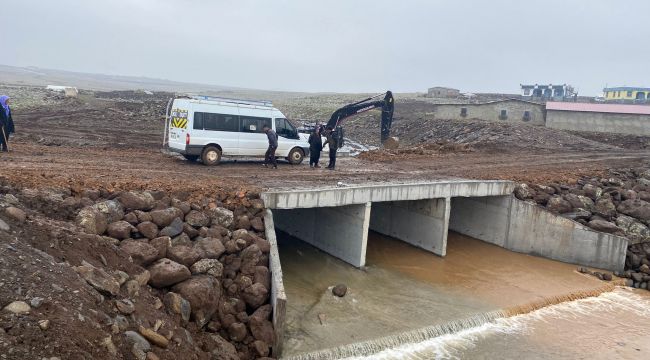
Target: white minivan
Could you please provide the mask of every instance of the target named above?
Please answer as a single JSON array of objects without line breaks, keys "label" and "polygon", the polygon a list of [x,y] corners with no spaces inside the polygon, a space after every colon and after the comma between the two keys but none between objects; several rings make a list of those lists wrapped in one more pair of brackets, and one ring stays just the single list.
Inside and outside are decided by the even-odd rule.
[{"label": "white minivan", "polygon": [[267,136],[262,129],[264,125],[270,126],[278,134],[278,147],[276,153],[277,158],[285,157],[291,164],[300,164],[309,153],[308,135],[299,133],[296,129],[278,109],[274,108],[271,102],[242,100],[201,96],[184,98],[175,98],[168,110],[166,132],[168,128],[167,142],[169,150],[183,155],[186,159],[194,161],[200,158],[205,165],[217,165],[223,156],[236,157],[264,157],[268,144]]}]

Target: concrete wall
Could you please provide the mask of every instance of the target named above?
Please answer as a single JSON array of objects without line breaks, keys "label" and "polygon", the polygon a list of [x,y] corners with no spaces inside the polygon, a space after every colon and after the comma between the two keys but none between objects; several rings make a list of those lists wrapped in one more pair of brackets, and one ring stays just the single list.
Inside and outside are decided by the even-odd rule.
[{"label": "concrete wall", "polygon": [[[461,120],[474,119],[501,122],[511,122],[524,123],[543,126],[545,124],[544,115],[544,105],[514,100],[506,100],[480,104],[437,104],[433,113],[434,119]],[[524,111],[530,111],[530,121],[524,121],[523,119]],[[507,119],[500,119],[501,110],[507,110]],[[467,108],[467,116],[461,116],[461,108]]]},{"label": "concrete wall", "polygon": [[650,135],[650,115],[585,112],[571,111],[548,110],[546,117],[546,126],[552,128],[567,130],[618,133],[640,135]]},{"label": "concrete wall", "polygon": [[275,341],[272,345],[273,353],[273,357],[279,357],[282,351],[286,313],[286,303],[287,299],[283,283],[283,278],[280,259],[278,251],[274,220],[271,211],[267,209],[264,214],[265,232],[267,240],[270,242],[271,248],[269,256],[269,268],[271,272],[271,295],[270,299],[273,310],[272,316],[272,320],[275,331]]},{"label": "concrete wall", "polygon": [[521,201],[511,196],[470,198],[454,198],[451,202],[450,229],[503,247],[515,251],[571,263],[615,271],[623,271],[628,239],[612,235],[598,232],[578,223],[549,212],[533,204]]},{"label": "concrete wall", "polygon": [[451,198],[451,207],[449,229],[505,248],[508,235],[508,231],[511,201],[510,195],[505,196],[466,198]]},{"label": "concrete wall", "polygon": [[273,211],[276,227],[281,230],[306,242],[332,255],[357,267],[365,266],[366,250],[371,204],[366,202],[365,204],[317,208],[302,208],[287,210],[277,209]]},{"label": "concrete wall", "polygon": [[372,204],[370,220],[370,229],[401,240],[441,256],[446,255],[450,202],[449,198],[407,201],[378,202]]}]

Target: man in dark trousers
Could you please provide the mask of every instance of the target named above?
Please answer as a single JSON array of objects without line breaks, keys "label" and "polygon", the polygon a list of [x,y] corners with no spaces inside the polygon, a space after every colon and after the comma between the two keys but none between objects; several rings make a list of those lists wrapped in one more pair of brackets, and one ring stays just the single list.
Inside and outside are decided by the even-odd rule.
[{"label": "man in dark trousers", "polygon": [[263,127],[263,131],[267,134],[268,141],[269,143],[268,148],[265,154],[265,160],[263,166],[267,167],[270,162],[275,170],[277,168],[277,161],[275,156],[275,152],[278,146],[278,137],[275,131],[270,128],[270,126],[265,124]]},{"label": "man in dark trousers", "polygon": [[14,133],[15,131],[14,125],[12,117],[11,110],[9,106],[9,97],[3,94],[0,98],[0,147],[1,151],[6,152],[8,151],[8,142],[10,134]]},{"label": "man in dark trousers", "polygon": [[335,170],[336,160],[336,155],[337,151],[340,146],[340,128],[337,132],[329,126],[326,130],[326,141],[322,146],[329,145],[329,154],[330,162],[327,169],[331,170]]},{"label": "man in dark trousers", "polygon": [[310,135],[308,141],[310,145],[310,168],[320,168],[319,161],[322,149],[323,149],[323,145],[321,137],[321,130],[322,126],[316,126],[314,130]]}]

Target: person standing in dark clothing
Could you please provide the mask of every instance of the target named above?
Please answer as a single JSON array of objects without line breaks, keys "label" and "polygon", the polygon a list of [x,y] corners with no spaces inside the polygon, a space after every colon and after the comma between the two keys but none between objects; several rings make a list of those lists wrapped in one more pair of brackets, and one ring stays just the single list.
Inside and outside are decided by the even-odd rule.
[{"label": "person standing in dark clothing", "polygon": [[317,126],[314,130],[310,135],[308,141],[310,145],[310,168],[320,168],[319,161],[322,149],[323,149],[323,145],[321,137],[321,127]]},{"label": "person standing in dark clothing", "polygon": [[269,144],[265,156],[264,166],[267,167],[269,163],[272,164],[273,168],[277,170],[277,161],[275,155],[278,145],[278,137],[275,131],[271,129],[269,125],[264,125],[263,130],[267,135],[268,140]]},{"label": "person standing in dark clothing", "polygon": [[0,98],[0,145],[1,151],[5,152],[8,151],[8,142],[10,135],[15,132],[15,130],[10,107],[9,106],[9,97],[3,94]]},{"label": "person standing in dark clothing", "polygon": [[331,170],[335,170],[336,160],[336,153],[338,149],[338,140],[335,131],[330,127],[328,127],[325,132],[326,134],[326,141],[322,146],[329,145],[329,157],[330,161],[328,165],[327,169]]}]

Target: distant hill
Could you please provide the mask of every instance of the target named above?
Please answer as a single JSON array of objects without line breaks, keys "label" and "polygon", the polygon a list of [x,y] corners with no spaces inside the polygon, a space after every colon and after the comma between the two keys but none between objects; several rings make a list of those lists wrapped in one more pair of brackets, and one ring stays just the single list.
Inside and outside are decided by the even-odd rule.
[{"label": "distant hill", "polygon": [[97,74],[75,72],[34,67],[19,67],[4,65],[0,65],[0,81],[7,84],[26,85],[48,85],[52,84],[74,86],[85,89],[94,90],[130,90],[141,89],[157,91],[209,91],[242,90],[237,88],[202,84],[186,83],[154,78]]}]

